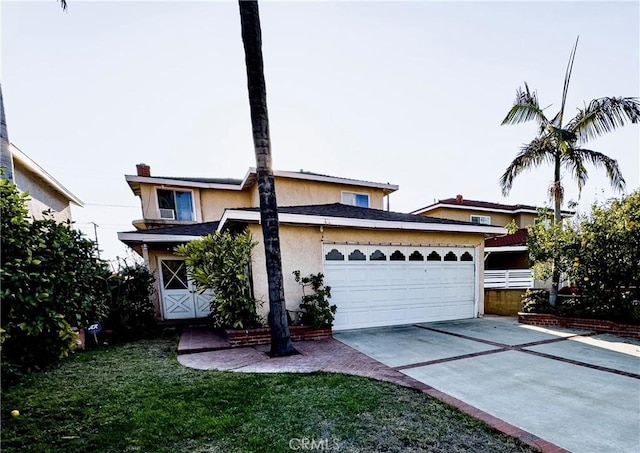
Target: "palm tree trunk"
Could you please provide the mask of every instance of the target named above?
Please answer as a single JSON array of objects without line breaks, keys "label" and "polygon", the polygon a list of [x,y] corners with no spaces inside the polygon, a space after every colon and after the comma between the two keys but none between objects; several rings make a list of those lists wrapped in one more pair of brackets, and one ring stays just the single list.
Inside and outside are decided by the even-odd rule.
[{"label": "palm tree trunk", "polygon": [[256,168],[260,206],[260,212],[265,252],[269,294],[269,323],[271,330],[271,356],[283,356],[297,353],[291,343],[285,303],[282,271],[277,204],[272,167],[266,93],[261,46],[261,32],[259,14],[257,1],[249,1],[239,0],[243,44],[244,44],[253,135],[256,159]]},{"label": "palm tree trunk", "polygon": [[[562,229],[562,215],[561,210],[562,198],[561,177],[560,173],[561,169],[561,164],[560,155],[556,154],[555,160],[553,193],[554,203],[554,222]],[[560,275],[559,269],[554,258],[552,265],[552,284],[549,296],[549,302],[551,306],[556,306]]]}]

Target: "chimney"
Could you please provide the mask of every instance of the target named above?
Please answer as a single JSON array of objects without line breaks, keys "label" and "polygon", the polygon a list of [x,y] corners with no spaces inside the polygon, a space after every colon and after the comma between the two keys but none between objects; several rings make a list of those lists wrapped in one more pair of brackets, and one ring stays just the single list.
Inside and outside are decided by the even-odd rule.
[{"label": "chimney", "polygon": [[456,203],[461,204],[463,203],[463,196],[459,194],[455,197]]},{"label": "chimney", "polygon": [[142,176],[149,177],[151,176],[150,168],[151,167],[143,163],[136,165],[137,173],[138,176]]}]

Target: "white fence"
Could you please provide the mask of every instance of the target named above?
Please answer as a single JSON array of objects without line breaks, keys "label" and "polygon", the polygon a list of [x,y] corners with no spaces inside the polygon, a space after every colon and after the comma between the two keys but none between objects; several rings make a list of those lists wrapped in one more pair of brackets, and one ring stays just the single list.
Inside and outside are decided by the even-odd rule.
[{"label": "white fence", "polygon": [[492,270],[484,270],[484,288],[532,288],[534,285],[533,272],[529,269]]}]

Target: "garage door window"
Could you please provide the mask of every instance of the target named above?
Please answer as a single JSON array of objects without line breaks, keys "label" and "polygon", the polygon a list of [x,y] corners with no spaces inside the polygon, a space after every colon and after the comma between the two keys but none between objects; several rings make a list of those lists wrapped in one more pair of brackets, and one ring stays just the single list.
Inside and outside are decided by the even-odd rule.
[{"label": "garage door window", "polygon": [[427,261],[441,261],[441,257],[436,251],[432,251],[427,257]]},{"label": "garage door window", "polygon": [[345,256],[336,249],[332,249],[326,256],[326,260],[333,261],[343,261]]},{"label": "garage door window", "polygon": [[424,257],[420,252],[416,250],[411,253],[409,257],[409,261],[424,261]]},{"label": "garage door window", "polygon": [[390,257],[390,261],[405,261],[405,256],[401,251],[397,250],[393,252]]},{"label": "garage door window", "polygon": [[451,251],[450,251],[445,255],[444,260],[445,261],[457,261],[457,256]]},{"label": "garage door window", "polygon": [[384,254],[379,250],[375,250],[370,256],[370,261],[386,261],[386,255]]},{"label": "garage door window", "polygon": [[472,255],[468,252],[464,252],[461,256],[460,262],[461,261],[473,261],[473,259]]},{"label": "garage door window", "polygon": [[366,257],[359,249],[355,249],[352,253],[349,254],[349,261],[365,261]]}]

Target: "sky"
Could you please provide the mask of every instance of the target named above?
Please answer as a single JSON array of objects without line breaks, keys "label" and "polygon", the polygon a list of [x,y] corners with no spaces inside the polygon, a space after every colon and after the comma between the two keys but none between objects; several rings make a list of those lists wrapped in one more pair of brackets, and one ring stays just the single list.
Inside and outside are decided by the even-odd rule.
[{"label": "sky", "polygon": [[[573,43],[580,36],[567,102],[567,117],[595,97],[640,95],[640,2],[469,2],[262,1],[260,8],[274,170],[309,171],[336,176],[396,184],[401,188],[389,198],[391,211],[408,212],[459,194],[468,199],[517,204],[545,205],[553,171],[548,165],[518,176],[508,197],[503,197],[497,181],[523,144],[536,137],[536,124],[500,126],[513,103],[517,88],[528,82],[552,117],[560,103],[565,70]],[[238,6],[234,1],[69,1],[67,13],[54,1],[2,1],[0,5],[1,43],[0,73],[10,140],[86,204],[72,211],[77,227],[94,239],[94,222],[103,259],[131,254],[117,239],[117,232],[134,230],[131,221],[142,217],[140,203],[125,181],[125,174],[135,174],[136,163],[150,164],[152,175],[165,176],[241,178],[255,165]],[[587,145],[617,160],[627,183],[627,193],[640,188],[640,125],[628,125]],[[579,197],[576,181],[564,177],[565,199],[579,201],[578,210],[587,212],[591,204],[614,196],[603,170],[589,167],[589,180]]]}]

